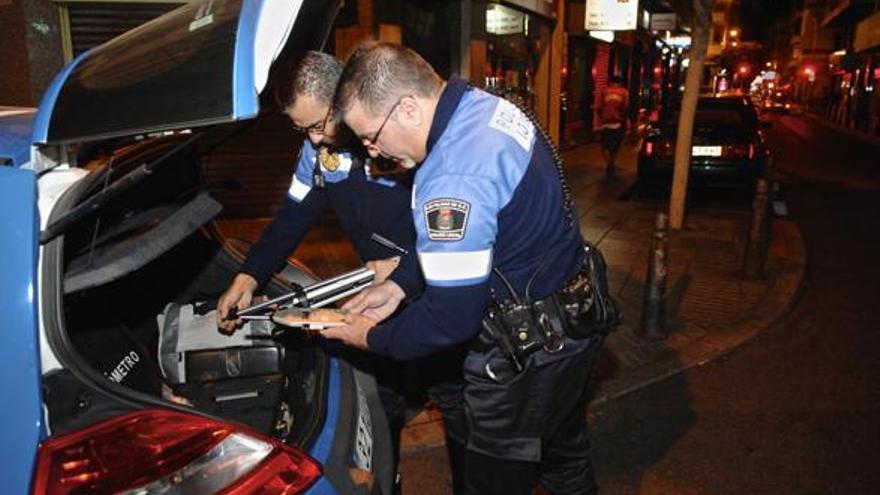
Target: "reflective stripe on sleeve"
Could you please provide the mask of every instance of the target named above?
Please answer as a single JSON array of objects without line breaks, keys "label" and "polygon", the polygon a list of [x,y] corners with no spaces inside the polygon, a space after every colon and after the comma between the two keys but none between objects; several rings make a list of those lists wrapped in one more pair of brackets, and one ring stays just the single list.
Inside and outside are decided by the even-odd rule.
[{"label": "reflective stripe on sleeve", "polygon": [[492,249],[467,252],[420,252],[418,256],[426,279],[430,281],[449,281],[481,279],[487,277],[491,269]]},{"label": "reflective stripe on sleeve", "polygon": [[301,202],[310,191],[312,187],[300,181],[298,177],[294,175],[291,185],[288,192],[289,196],[298,202]]}]

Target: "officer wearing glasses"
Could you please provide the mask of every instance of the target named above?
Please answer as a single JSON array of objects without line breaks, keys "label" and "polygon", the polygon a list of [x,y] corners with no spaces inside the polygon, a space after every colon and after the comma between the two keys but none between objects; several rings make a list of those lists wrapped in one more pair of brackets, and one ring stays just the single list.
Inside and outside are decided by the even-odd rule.
[{"label": "officer wearing glasses", "polygon": [[245,308],[251,305],[254,292],[268,281],[274,272],[283,266],[288,255],[293,252],[313,225],[317,222],[328,205],[332,205],[360,257],[372,268],[377,269],[377,278],[380,282],[396,267],[398,252],[371,239],[374,233],[404,248],[413,244],[414,236],[411,217],[406,212],[411,192],[407,184],[371,169],[372,162],[363,148],[335,114],[331,105],[334,90],[342,70],[342,63],[334,57],[325,53],[309,52],[294,70],[289,92],[285,97],[282,110],[290,119],[294,129],[306,135],[286,199],[278,215],[263,232],[258,242],[251,248],[245,261],[218,303],[218,325],[225,331],[232,331],[241,321],[225,319],[232,308]]},{"label": "officer wearing glasses", "polygon": [[[336,102],[347,125],[359,136],[370,154],[394,160],[415,171],[411,207],[417,238],[415,255],[420,269],[407,272],[414,278],[425,277],[424,289],[413,293],[402,275],[371,287],[348,302],[347,325],[326,330],[323,335],[383,355],[409,360],[463,344],[471,346],[464,361],[459,403],[464,410],[465,435],[451,440],[454,493],[472,495],[530,495],[539,482],[554,494],[586,495],[597,491],[588,454],[585,402],[590,368],[609,326],[617,325],[614,316],[605,321],[606,308],[591,302],[605,299],[604,277],[593,277],[594,253],[583,244],[575,211],[550,141],[528,116],[511,103],[482,91],[455,77],[445,82],[417,53],[400,45],[372,42],[357,49],[349,59],[337,89]],[[390,319],[404,299],[414,300]]]},{"label": "officer wearing glasses", "polygon": [[[243,264],[218,302],[218,327],[227,332],[233,331],[242,321],[226,319],[232,308],[245,308],[251,305],[254,293],[269,281],[272,274],[284,266],[287,256],[292,253],[329,205],[333,206],[357,253],[368,266],[376,271],[376,282],[384,280],[396,267],[398,252],[371,239],[374,233],[409,251],[414,243],[414,230],[408,210],[411,190],[407,184],[376,173],[366,152],[334,112],[331,104],[335,88],[342,71],[342,63],[332,55],[310,51],[294,70],[289,93],[283,96],[282,109],[292,122],[294,129],[306,135],[286,198],[278,215],[264,230],[259,240],[249,251]],[[374,359],[367,366],[372,367],[379,386],[379,393],[393,433],[398,438],[404,422],[404,401],[400,391],[400,368],[390,360]],[[395,451],[400,441],[395,437]]]}]

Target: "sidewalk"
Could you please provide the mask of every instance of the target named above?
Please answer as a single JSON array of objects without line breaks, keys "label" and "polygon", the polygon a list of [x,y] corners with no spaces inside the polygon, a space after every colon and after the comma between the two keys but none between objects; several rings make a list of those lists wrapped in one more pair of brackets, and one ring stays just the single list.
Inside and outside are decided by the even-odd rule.
[{"label": "sidewalk", "polygon": [[[805,267],[804,247],[797,225],[785,219],[774,219],[772,237],[764,278],[760,280],[746,280],[741,273],[750,216],[748,208],[690,211],[683,230],[670,233],[667,290],[667,322],[669,337],[661,342],[647,342],[637,337],[654,217],[666,208],[656,202],[624,199],[635,181],[636,142],[628,142],[621,154],[619,179],[609,184],[602,182],[602,158],[597,144],[590,144],[564,152],[566,167],[581,218],[582,233],[602,250],[609,265],[609,281],[624,310],[625,323],[606,339],[593,382],[593,406],[615,398],[697,365],[705,364],[747,341],[784,314],[796,295]],[[443,436],[439,413],[430,407],[419,412],[408,422],[403,434],[403,452],[411,452],[443,444]]]}]

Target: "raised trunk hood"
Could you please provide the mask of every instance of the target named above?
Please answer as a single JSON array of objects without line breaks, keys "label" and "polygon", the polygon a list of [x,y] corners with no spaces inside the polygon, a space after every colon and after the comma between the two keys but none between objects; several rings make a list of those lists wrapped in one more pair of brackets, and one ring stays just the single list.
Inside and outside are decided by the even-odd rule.
[{"label": "raised trunk hood", "polygon": [[338,9],[339,1],[307,0],[203,0],[185,5],[79,56],[58,75],[43,98],[34,124],[33,141],[38,144],[52,144],[91,140],[219,123],[250,118],[259,114],[259,97],[270,76],[270,68],[289,67],[305,50],[321,48]]}]

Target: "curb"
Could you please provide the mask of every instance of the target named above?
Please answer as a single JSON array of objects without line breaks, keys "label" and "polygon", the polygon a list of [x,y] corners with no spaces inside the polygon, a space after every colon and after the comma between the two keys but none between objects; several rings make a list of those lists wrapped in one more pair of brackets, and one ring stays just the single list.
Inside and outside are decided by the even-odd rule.
[{"label": "curb", "polygon": [[744,318],[734,323],[716,328],[697,341],[678,349],[671,348],[667,359],[652,365],[629,371],[625,377],[611,378],[599,384],[590,405],[594,407],[623,396],[697,366],[702,366],[731,352],[771,326],[789,312],[795,303],[804,278],[806,266],[806,248],[799,228],[793,221],[777,218],[773,224],[773,240],[768,251],[767,268],[766,273],[776,273],[763,296],[759,305]]}]

